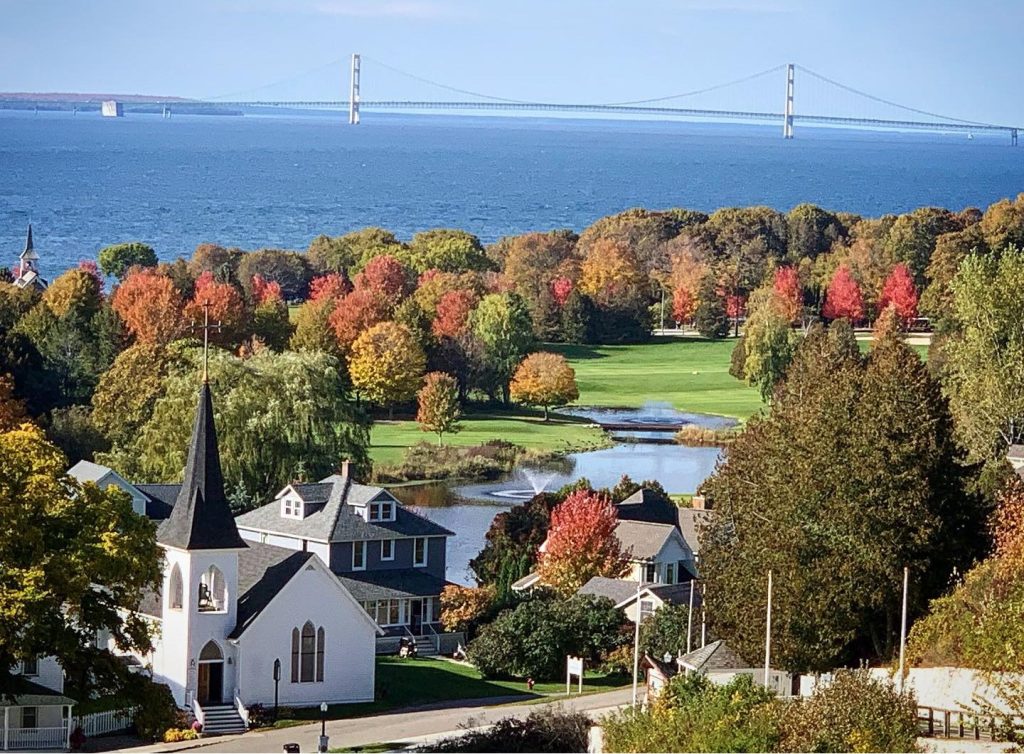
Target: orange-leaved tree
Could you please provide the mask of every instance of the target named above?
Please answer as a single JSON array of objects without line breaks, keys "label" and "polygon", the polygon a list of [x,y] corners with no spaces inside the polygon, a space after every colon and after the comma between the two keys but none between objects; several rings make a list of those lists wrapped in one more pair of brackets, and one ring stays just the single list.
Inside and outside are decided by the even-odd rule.
[{"label": "orange-leaved tree", "polygon": [[209,315],[211,324],[220,324],[220,330],[211,332],[210,340],[222,345],[236,344],[244,337],[246,324],[246,310],[241,294],[232,284],[217,281],[211,271],[205,271],[196,279],[194,297],[185,307],[185,319],[197,325],[204,321],[205,305],[209,301]]},{"label": "orange-leaved tree", "polygon": [[797,271],[794,267],[790,266],[779,267],[775,272],[773,283],[773,289],[780,311],[791,323],[800,321],[803,303],[803,292]]},{"label": "orange-leaved tree", "polygon": [[552,511],[548,536],[539,557],[538,572],[542,583],[567,596],[572,595],[595,576],[615,578],[622,576],[627,567],[628,560],[615,533],[618,519],[616,510],[608,497],[582,488],[572,493]]},{"label": "orange-leaved tree", "polygon": [[153,268],[138,268],[131,270],[113,292],[111,305],[135,339],[138,344],[165,345],[181,336],[185,328],[183,313],[184,302],[172,279]]},{"label": "orange-leaved tree", "polygon": [[471,289],[460,289],[446,292],[438,302],[435,317],[430,328],[435,337],[457,337],[468,330],[469,315],[479,302],[479,296]]},{"label": "orange-leaved tree", "polygon": [[492,610],[496,599],[496,588],[492,585],[477,587],[468,587],[455,584],[447,584],[440,595],[441,621],[446,631],[467,631],[473,627]]},{"label": "orange-leaved tree", "polygon": [[510,384],[510,397],[516,402],[543,407],[545,423],[548,419],[548,407],[565,405],[579,399],[579,394],[574,371],[563,355],[547,352],[537,352],[527,356],[519,365]]},{"label": "orange-leaved tree", "polygon": [[918,315],[918,295],[912,274],[906,264],[900,264],[896,264],[884,283],[879,303],[879,311],[892,306],[902,327],[908,327]]},{"label": "orange-leaved tree", "polygon": [[836,319],[845,318],[853,325],[863,320],[865,313],[864,299],[859,285],[853,276],[848,266],[840,265],[834,274],[828,286],[823,312],[824,317],[828,319]]}]

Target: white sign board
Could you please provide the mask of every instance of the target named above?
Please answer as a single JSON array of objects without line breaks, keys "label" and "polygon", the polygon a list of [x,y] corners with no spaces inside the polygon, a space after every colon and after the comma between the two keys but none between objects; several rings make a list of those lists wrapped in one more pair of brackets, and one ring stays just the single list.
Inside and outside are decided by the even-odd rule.
[{"label": "white sign board", "polygon": [[582,694],[582,690],[584,670],[583,658],[579,657],[567,656],[567,695],[571,694],[571,680],[573,675],[577,676],[578,682],[578,693]]}]

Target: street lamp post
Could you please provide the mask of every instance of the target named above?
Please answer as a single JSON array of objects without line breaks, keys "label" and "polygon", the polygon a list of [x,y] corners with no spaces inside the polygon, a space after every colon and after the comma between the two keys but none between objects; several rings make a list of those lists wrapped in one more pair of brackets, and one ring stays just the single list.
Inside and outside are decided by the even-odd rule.
[{"label": "street lamp post", "polygon": [[274,693],[274,721],[276,722],[278,718],[279,700],[279,684],[281,676],[281,663],[280,659],[275,659],[273,667]]},{"label": "street lamp post", "polygon": [[328,752],[328,738],[326,734],[326,723],[328,707],[327,702],[322,702],[320,705],[321,717],[321,733],[319,741],[318,751],[322,753]]}]

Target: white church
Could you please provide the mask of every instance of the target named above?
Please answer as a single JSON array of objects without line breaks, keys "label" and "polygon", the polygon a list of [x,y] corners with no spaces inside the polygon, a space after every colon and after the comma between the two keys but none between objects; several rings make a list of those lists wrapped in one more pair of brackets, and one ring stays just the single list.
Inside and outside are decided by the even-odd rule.
[{"label": "white church", "polygon": [[[151,669],[154,680],[168,684],[178,704],[191,709],[209,733],[243,730],[248,708],[255,704],[301,706],[374,700],[375,640],[382,630],[317,554],[242,539],[226,499],[218,449],[210,387],[203,378],[184,478],[169,516],[158,526],[157,539],[166,556],[162,590],[148,596],[140,609],[155,625],[154,651],[137,660]],[[90,480],[102,485],[132,486],[119,477]]]}]

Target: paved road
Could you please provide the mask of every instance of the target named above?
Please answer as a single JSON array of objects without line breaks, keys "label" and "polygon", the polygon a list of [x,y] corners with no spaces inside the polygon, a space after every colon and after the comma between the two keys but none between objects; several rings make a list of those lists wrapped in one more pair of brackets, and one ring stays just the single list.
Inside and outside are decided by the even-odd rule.
[{"label": "paved road", "polygon": [[[331,748],[353,747],[371,743],[438,738],[468,723],[473,727],[492,724],[502,718],[510,716],[524,717],[546,704],[510,704],[502,706],[482,706],[496,702],[491,698],[467,705],[442,709],[422,709],[414,711],[389,713],[361,718],[328,722],[327,729]],[[284,743],[299,743],[303,752],[315,752],[321,724],[315,723],[290,728],[248,733],[243,735],[210,739],[196,752],[281,752]],[[630,688],[570,699],[564,702],[554,701],[550,703],[581,711],[604,711],[630,703],[632,693]],[[170,752],[187,748],[181,744],[138,748],[130,751]]]}]

